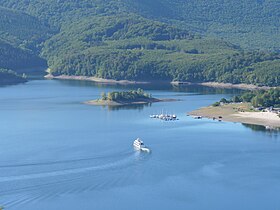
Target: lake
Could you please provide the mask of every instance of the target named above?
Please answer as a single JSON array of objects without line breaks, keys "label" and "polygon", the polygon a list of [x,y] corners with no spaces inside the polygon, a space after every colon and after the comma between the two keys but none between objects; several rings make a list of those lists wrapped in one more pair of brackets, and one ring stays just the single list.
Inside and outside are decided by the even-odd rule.
[{"label": "lake", "polygon": [[[141,85],[140,87],[157,98],[167,98],[180,99],[180,101],[156,103],[146,106],[137,106],[121,107],[110,109],[106,107],[85,105],[82,102],[100,97],[101,92],[135,89],[139,86],[102,85],[89,82],[48,80],[34,80],[26,84],[0,88],[0,205],[9,210],[48,210],[52,209],[107,210],[174,209],[183,210],[187,209],[204,210],[269,210],[280,209],[280,132],[268,132],[262,127],[215,121],[206,119],[195,120],[185,114],[200,107],[209,105],[223,97],[229,98],[240,91],[216,89],[196,86],[176,87],[169,85]],[[178,121],[166,122],[148,118],[150,114],[157,114],[162,112],[175,113],[179,117]],[[133,139],[141,138],[152,151],[148,154],[134,151],[132,147]]]}]

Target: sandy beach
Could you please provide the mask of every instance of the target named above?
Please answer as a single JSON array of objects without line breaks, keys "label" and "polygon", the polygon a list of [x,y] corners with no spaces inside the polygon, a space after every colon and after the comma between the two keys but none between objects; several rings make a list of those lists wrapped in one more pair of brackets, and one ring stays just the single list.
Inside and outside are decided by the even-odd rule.
[{"label": "sandy beach", "polygon": [[189,114],[193,116],[200,116],[205,117],[210,119],[214,118],[218,119],[220,115],[222,121],[236,122],[259,125],[267,126],[272,127],[280,127],[280,118],[276,113],[266,112],[256,112],[251,110],[250,107],[251,108],[250,104],[246,103],[241,103],[243,104],[228,104],[216,107],[208,106],[210,107],[204,107],[200,109],[190,112]]}]

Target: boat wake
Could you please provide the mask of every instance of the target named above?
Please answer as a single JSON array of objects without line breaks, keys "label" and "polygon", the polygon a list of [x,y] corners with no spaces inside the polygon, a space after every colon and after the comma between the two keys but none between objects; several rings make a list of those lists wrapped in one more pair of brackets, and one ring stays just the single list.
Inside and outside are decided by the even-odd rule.
[{"label": "boat wake", "polygon": [[[34,202],[45,199],[64,194],[74,193],[122,186],[133,182],[133,179],[138,176],[133,173],[135,168],[140,167],[140,164],[148,158],[148,155],[143,153],[126,151],[122,153],[105,157],[92,157],[80,159],[59,161],[36,163],[28,163],[9,165],[0,165],[0,204],[11,209],[30,202]],[[131,169],[131,174],[126,171]]]},{"label": "boat wake", "polygon": [[110,158],[114,158],[114,157],[118,158],[122,157],[126,157],[132,154],[133,153],[129,151],[118,154],[110,155],[109,157],[107,156],[103,156],[91,157],[78,159],[66,160],[57,161],[41,162],[24,163],[20,164],[14,164],[0,165],[0,170],[3,168],[23,167],[30,166],[35,166],[52,165],[62,164],[73,163],[78,162],[79,163],[83,161],[89,161],[101,159]]}]

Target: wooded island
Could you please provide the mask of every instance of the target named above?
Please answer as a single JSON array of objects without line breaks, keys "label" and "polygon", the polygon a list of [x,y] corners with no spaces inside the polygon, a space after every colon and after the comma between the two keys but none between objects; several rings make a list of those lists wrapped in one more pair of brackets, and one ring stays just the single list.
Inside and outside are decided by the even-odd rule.
[{"label": "wooded island", "polygon": [[145,104],[157,102],[170,101],[176,101],[173,99],[159,99],[152,97],[152,95],[139,88],[136,90],[125,91],[119,92],[117,91],[105,93],[101,93],[101,98],[95,100],[87,101],[86,104],[95,105],[102,105],[115,106],[126,105],[141,104]]}]

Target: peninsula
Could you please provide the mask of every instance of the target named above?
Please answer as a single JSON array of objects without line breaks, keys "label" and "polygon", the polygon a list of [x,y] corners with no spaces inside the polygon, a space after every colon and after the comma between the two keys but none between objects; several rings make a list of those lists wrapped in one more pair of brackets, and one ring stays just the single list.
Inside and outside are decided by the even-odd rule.
[{"label": "peninsula", "polygon": [[139,88],[140,89],[135,90],[116,92],[103,93],[101,94],[101,98],[98,99],[85,102],[85,103],[90,105],[115,106],[129,105],[140,104],[147,104],[151,103],[158,102],[177,101],[174,99],[158,99],[151,96],[153,95],[144,92],[143,90]]},{"label": "peninsula", "polygon": [[188,113],[193,116],[199,116],[214,119],[222,120],[232,122],[236,122],[266,126],[270,128],[280,128],[280,88],[276,88],[265,91],[263,90],[256,91],[246,92],[240,96],[235,96],[229,101],[223,98],[218,102],[214,103],[212,106],[200,108],[200,109]]}]

